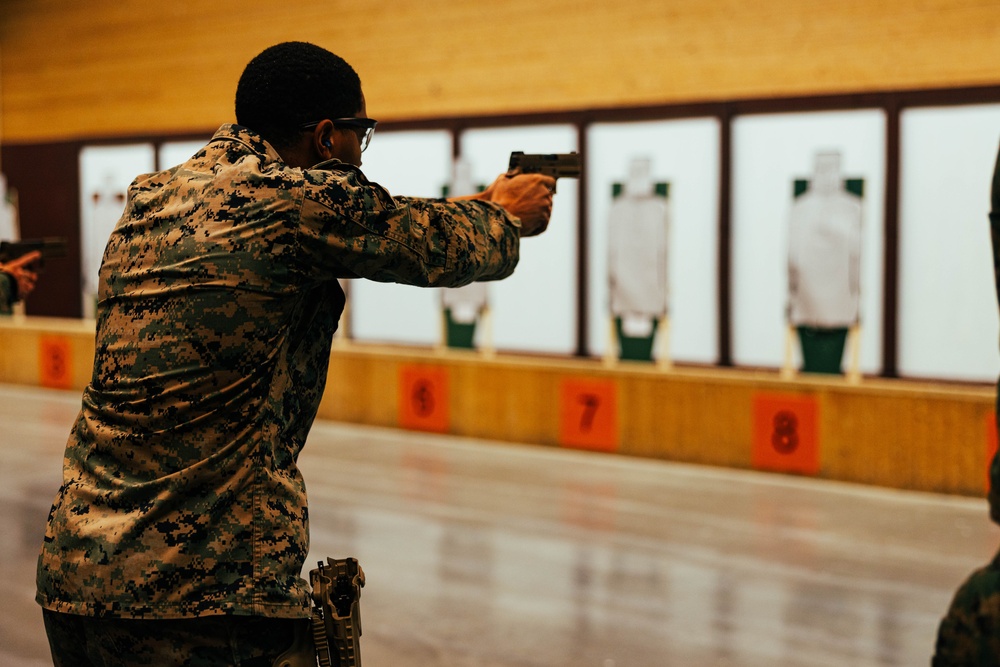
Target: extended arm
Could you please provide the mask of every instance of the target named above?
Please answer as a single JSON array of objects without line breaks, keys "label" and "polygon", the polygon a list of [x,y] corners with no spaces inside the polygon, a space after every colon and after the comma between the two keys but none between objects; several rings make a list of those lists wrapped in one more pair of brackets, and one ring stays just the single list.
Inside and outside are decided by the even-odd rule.
[{"label": "extended arm", "polygon": [[521,221],[507,212],[501,205],[481,200],[449,201],[391,196],[379,186],[368,181],[359,170],[346,168],[335,171],[307,171],[306,197],[298,237],[313,270],[330,275],[353,275],[382,282],[393,282],[422,286],[459,286],[478,280],[495,280],[511,275],[518,261]]}]

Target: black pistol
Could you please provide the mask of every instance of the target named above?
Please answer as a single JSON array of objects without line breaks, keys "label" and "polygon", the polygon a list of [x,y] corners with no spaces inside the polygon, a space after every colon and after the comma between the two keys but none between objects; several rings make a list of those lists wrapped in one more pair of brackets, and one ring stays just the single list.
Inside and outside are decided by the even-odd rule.
[{"label": "black pistol", "polygon": [[67,239],[62,237],[49,237],[37,239],[28,239],[20,241],[0,241],[0,263],[8,262],[19,258],[33,251],[41,251],[41,256],[40,264],[44,264],[45,260],[51,258],[59,258],[67,256]]},{"label": "black pistol", "polygon": [[518,171],[522,173],[540,173],[557,179],[561,177],[579,178],[582,170],[580,155],[576,152],[557,154],[527,154],[522,151],[515,151],[511,153],[508,170],[508,174]]}]

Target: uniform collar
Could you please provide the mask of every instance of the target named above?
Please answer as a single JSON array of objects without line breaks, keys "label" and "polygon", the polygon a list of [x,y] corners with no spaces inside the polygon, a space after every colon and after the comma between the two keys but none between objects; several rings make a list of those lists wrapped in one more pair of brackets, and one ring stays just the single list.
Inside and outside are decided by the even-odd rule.
[{"label": "uniform collar", "polygon": [[275,149],[256,132],[244,126],[229,123],[222,125],[213,136],[211,142],[223,141],[240,143],[255,153],[266,157],[266,162],[283,162],[282,158]]}]

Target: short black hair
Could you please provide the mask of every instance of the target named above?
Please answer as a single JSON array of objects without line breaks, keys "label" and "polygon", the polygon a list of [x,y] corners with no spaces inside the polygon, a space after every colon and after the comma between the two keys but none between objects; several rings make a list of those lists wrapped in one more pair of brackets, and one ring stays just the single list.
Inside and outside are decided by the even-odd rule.
[{"label": "short black hair", "polygon": [[277,148],[287,147],[295,141],[301,124],[328,118],[353,117],[362,107],[361,81],[355,70],[342,58],[321,47],[305,42],[285,42],[267,48],[248,63],[240,78],[235,95],[235,110],[237,123],[255,131]]}]

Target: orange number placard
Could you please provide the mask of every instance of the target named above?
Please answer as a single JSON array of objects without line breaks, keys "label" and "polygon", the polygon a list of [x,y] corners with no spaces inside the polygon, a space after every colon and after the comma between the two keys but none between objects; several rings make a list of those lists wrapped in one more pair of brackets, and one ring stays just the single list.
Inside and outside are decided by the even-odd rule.
[{"label": "orange number placard", "polygon": [[64,389],[72,387],[72,358],[70,342],[66,336],[42,335],[39,340],[39,380],[41,385],[45,387]]},{"label": "orange number placard", "polygon": [[404,366],[400,369],[399,390],[399,423],[402,428],[443,433],[448,431],[450,422],[449,413],[449,387],[447,371],[442,367],[420,366]]},{"label": "orange number placard", "polygon": [[560,389],[560,424],[559,441],[563,446],[584,449],[609,452],[617,451],[619,445],[618,426],[617,397],[616,387],[613,381],[606,380],[570,378],[563,380]]},{"label": "orange number placard", "polygon": [[818,435],[818,407],[815,397],[772,394],[758,394],[753,401],[753,439],[752,464],[755,469],[816,475],[820,467]]}]

